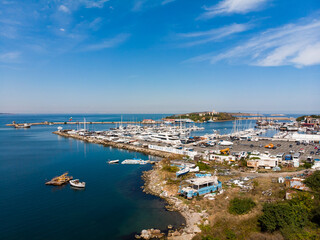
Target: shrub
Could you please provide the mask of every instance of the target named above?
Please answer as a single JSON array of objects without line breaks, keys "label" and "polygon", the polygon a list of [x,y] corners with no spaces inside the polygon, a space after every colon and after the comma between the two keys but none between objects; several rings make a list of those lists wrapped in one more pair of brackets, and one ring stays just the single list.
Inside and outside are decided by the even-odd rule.
[{"label": "shrub", "polygon": [[307,162],[305,162],[303,166],[305,167],[303,168],[310,169],[312,166],[312,164]]},{"label": "shrub", "polygon": [[291,205],[288,203],[274,203],[270,204],[265,204],[263,207],[263,215],[259,217],[259,222],[262,230],[271,232],[285,228],[301,228],[305,226],[308,221],[308,212],[305,207],[300,206],[296,205]]},{"label": "shrub", "polygon": [[319,226],[320,226],[320,206],[319,206],[315,208],[314,208],[312,212],[311,219],[311,221],[315,223]]},{"label": "shrub", "polygon": [[225,231],[226,239],[230,240],[234,240],[238,238],[237,237],[235,233],[230,229],[226,229]]},{"label": "shrub", "polygon": [[162,170],[170,172],[175,172],[179,171],[179,168],[175,166],[165,165],[162,169]]},{"label": "shrub", "polygon": [[320,171],[315,171],[312,175],[305,179],[304,183],[313,190],[319,192],[320,192]]},{"label": "shrub", "polygon": [[246,214],[246,213],[250,212],[251,209],[256,206],[255,202],[250,198],[235,198],[230,201],[229,210],[230,213],[238,215]]},{"label": "shrub", "polygon": [[199,165],[199,170],[201,170],[201,171],[210,169],[210,167],[206,164],[202,162],[198,162],[197,165],[198,167]]}]

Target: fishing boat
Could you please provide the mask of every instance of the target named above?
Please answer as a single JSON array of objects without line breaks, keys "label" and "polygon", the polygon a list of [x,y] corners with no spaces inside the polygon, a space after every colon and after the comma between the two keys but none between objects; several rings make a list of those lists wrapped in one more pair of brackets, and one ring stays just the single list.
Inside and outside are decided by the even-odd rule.
[{"label": "fishing boat", "polygon": [[182,175],[186,174],[191,170],[187,167],[180,170],[181,171],[176,172],[176,176],[178,177]]},{"label": "fishing boat", "polygon": [[109,160],[108,163],[110,164],[114,164],[119,163],[119,160]]},{"label": "fishing boat", "polygon": [[70,180],[69,182],[71,186],[78,188],[85,188],[86,183],[84,182],[80,182],[79,179],[73,179],[75,180]]}]

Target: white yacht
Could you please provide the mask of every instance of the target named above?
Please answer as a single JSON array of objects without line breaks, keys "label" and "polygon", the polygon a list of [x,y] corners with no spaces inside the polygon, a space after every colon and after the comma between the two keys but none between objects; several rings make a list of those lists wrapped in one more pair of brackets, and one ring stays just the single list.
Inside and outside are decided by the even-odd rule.
[{"label": "white yacht", "polygon": [[165,133],[158,133],[153,135],[152,134],[151,139],[154,141],[159,142],[163,142],[178,145],[176,144],[181,144],[181,142],[179,138],[180,137],[175,136],[171,134]]}]

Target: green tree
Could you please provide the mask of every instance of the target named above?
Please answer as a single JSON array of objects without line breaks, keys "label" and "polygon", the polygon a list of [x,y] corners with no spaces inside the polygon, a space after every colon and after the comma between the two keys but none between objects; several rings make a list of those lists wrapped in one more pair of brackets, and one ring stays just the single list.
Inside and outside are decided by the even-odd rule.
[{"label": "green tree", "polygon": [[305,179],[304,183],[313,190],[317,192],[320,192],[320,171],[315,171],[312,175]]},{"label": "green tree", "polygon": [[263,215],[259,217],[259,221],[262,231],[268,231],[273,232],[273,231],[285,228],[297,228],[295,227],[301,228],[305,226],[309,220],[308,219],[308,212],[305,207],[300,206],[296,205],[291,205],[288,203],[273,203],[271,204],[265,204],[263,207]]}]

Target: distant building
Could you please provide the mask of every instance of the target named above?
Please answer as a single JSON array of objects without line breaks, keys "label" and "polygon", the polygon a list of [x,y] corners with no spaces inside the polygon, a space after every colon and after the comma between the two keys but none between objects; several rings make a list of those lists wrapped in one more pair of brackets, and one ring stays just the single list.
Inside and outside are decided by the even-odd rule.
[{"label": "distant building", "polygon": [[141,122],[144,123],[148,123],[148,124],[152,123],[156,123],[156,121],[152,119],[145,119]]},{"label": "distant building", "polygon": [[307,116],[307,118],[306,116],[301,124],[303,126],[313,126],[315,127],[320,126],[320,118],[312,118],[311,116]]},{"label": "distant building", "polygon": [[220,113],[218,112],[213,109],[211,113],[211,115],[216,115]]},{"label": "distant building", "polygon": [[247,163],[247,167],[259,168],[260,167],[269,168],[278,166],[278,160],[276,159],[256,159],[252,160],[248,160]]}]

